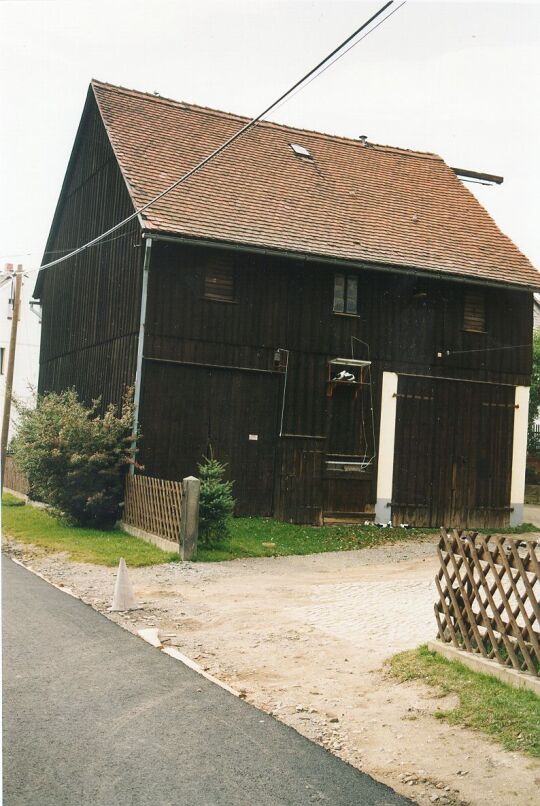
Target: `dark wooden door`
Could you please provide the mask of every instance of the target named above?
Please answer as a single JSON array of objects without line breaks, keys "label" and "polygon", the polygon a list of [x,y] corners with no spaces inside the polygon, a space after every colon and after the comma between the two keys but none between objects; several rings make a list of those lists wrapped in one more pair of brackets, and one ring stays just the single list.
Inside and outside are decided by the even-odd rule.
[{"label": "dark wooden door", "polygon": [[278,420],[279,375],[154,362],[149,362],[145,371],[143,395],[141,457],[147,473],[167,478],[178,479],[190,474],[197,475],[197,466],[205,456],[213,456],[227,465],[227,477],[234,481],[233,493],[237,502],[236,515],[272,515],[276,447]]},{"label": "dark wooden door", "polygon": [[323,474],[323,513],[325,518],[352,519],[366,517],[372,507],[372,495],[373,462],[373,425],[370,388],[367,384],[362,386],[350,386],[336,387],[331,397],[327,398],[326,421],[326,451]]},{"label": "dark wooden door", "polygon": [[234,496],[237,501],[236,514],[247,516],[271,516],[273,512],[273,500],[276,446],[278,430],[279,375],[226,370],[209,370],[209,381],[210,412],[208,442],[209,449],[216,458],[227,462],[230,478],[234,480]]},{"label": "dark wooden door", "polygon": [[392,516],[395,523],[406,522],[422,526],[495,526],[507,524],[509,516],[514,407],[514,388],[487,384],[400,376],[398,387]]},{"label": "dark wooden door", "polygon": [[[398,384],[398,397],[397,401],[392,504],[392,514],[394,523],[407,523],[422,525],[430,525],[432,516],[433,490],[434,485],[448,483],[442,479],[434,479],[433,460],[433,443],[438,421],[435,408],[435,394],[434,383],[421,379],[400,376]],[[444,465],[439,471],[444,471]]]}]

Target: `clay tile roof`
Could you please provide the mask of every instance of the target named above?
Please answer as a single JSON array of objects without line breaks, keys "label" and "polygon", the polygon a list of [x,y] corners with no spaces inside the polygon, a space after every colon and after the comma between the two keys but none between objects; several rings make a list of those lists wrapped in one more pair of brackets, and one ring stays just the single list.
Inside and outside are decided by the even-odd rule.
[{"label": "clay tile roof", "polygon": [[[149,230],[331,258],[427,270],[540,289],[540,273],[499,229],[486,211],[438,155],[372,144],[364,145],[355,140],[264,122],[253,128],[214,161],[143,214],[144,227]],[[246,118],[93,81],[92,88],[103,120],[135,206],[140,207],[223,142],[246,122]],[[312,158],[295,155],[292,142],[307,148]]]}]

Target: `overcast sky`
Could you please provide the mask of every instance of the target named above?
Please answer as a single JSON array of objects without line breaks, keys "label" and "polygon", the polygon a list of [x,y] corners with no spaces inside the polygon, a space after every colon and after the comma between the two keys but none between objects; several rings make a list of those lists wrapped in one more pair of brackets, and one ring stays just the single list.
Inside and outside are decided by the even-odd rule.
[{"label": "overcast sky", "polygon": [[[0,208],[0,260],[22,261],[27,269],[39,264],[91,77],[248,116],[257,114],[381,6],[382,2],[337,2],[333,0],[251,0],[244,2],[141,0],[99,2],[0,0],[0,95],[2,115],[2,146]],[[540,268],[540,161],[537,156],[540,145],[540,3],[447,2],[408,2],[388,21],[271,117],[281,123],[354,137],[365,134],[374,142],[436,152],[453,166],[504,175],[503,186],[485,187],[469,185],[506,233]]]}]

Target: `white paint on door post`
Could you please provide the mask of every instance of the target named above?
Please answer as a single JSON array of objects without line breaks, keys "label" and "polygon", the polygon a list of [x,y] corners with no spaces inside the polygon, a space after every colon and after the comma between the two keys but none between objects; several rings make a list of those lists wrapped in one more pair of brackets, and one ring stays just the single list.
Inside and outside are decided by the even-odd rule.
[{"label": "white paint on door post", "polygon": [[515,390],[515,405],[513,437],[512,469],[510,503],[512,509],[510,517],[510,525],[514,526],[523,522],[523,516],[527,447],[528,416],[529,404],[529,387],[517,386]]},{"label": "white paint on door post", "polygon": [[388,522],[391,517],[390,504],[392,497],[396,414],[398,379],[398,374],[391,372],[383,372],[378,457],[377,486],[377,495],[375,513],[376,522]]}]

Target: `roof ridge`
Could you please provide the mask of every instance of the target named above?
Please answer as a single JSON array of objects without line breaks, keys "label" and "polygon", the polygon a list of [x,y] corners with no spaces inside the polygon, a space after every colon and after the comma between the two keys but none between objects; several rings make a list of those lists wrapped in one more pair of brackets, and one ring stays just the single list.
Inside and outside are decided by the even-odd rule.
[{"label": "roof ridge", "polygon": [[[356,138],[292,126],[269,120],[261,120],[256,124],[259,126],[288,131],[320,138],[326,140],[338,141],[354,145],[361,148],[366,148],[394,153],[403,154],[407,156],[444,162],[441,156],[432,152],[427,152],[390,145],[368,142],[367,146],[362,146]],[[91,78],[91,85],[118,92],[135,97],[144,97],[154,102],[162,103],[198,113],[211,115],[217,117],[237,120],[242,123],[248,123],[252,118],[239,114],[174,99],[151,93],[128,88]]]}]

